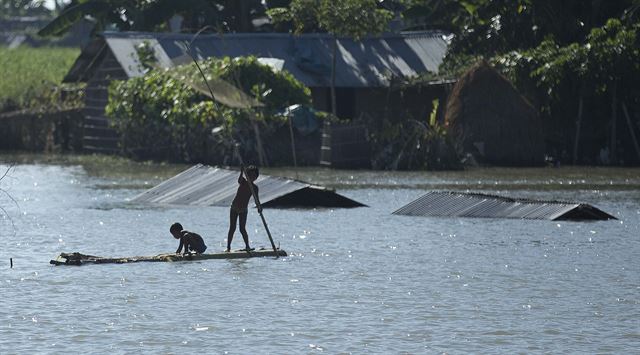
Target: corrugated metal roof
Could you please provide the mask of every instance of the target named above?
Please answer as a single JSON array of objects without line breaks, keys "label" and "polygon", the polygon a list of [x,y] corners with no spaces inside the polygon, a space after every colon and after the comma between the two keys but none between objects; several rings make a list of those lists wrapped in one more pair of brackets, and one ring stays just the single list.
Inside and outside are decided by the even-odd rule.
[{"label": "corrugated metal roof", "polygon": [[[133,198],[131,202],[144,203],[211,206],[230,206],[238,187],[237,179],[240,172],[198,164],[187,170],[169,179]],[[260,174],[259,178],[255,182],[259,189],[259,199],[264,207],[278,206],[321,207],[357,207],[365,205],[338,194],[332,190],[300,181]]]},{"label": "corrugated metal roof", "polygon": [[[436,72],[446,53],[447,45],[444,33],[436,31],[423,31],[383,35],[378,37],[368,37],[358,41],[346,38],[339,38],[337,47],[338,53],[336,64],[336,87],[379,87],[388,85],[390,76],[403,77],[411,77],[427,71]],[[279,59],[284,61],[284,69],[291,73],[307,87],[330,87],[331,52],[333,37],[327,34],[304,34],[296,36],[282,33],[233,33],[234,34],[200,34],[191,46],[195,56],[199,59],[228,56],[232,57],[253,55],[253,56]],[[100,40],[105,41],[130,77],[143,75],[135,48],[145,41],[154,49],[159,66],[170,67],[191,61],[187,54],[187,45],[193,38],[191,34],[123,32],[104,32]],[[92,64],[81,56],[71,69],[64,81],[73,81],[82,80],[77,74],[87,72]],[[96,45],[87,47],[88,50],[94,49]]]},{"label": "corrugated metal roof", "polygon": [[448,192],[432,191],[392,213],[398,215],[421,216],[475,217],[499,218],[545,219],[550,220],[592,220],[596,219],[603,220],[616,218],[590,205],[572,202],[550,201],[542,201],[527,199],[519,199],[478,193]]}]

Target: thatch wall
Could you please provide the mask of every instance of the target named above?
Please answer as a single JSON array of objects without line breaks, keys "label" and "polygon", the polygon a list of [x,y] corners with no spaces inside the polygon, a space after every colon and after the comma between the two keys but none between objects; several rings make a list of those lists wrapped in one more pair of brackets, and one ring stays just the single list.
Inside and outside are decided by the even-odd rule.
[{"label": "thatch wall", "polygon": [[446,105],[445,122],[456,141],[460,154],[472,153],[477,160],[486,164],[508,166],[522,166],[541,165],[544,160],[544,139],[541,119],[533,107],[515,88],[509,81],[483,60],[474,66],[458,80],[449,97]]}]

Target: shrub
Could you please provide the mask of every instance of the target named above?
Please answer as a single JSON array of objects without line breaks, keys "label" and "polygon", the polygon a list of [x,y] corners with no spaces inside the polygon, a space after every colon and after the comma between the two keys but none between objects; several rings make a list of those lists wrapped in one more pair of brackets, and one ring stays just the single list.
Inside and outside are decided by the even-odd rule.
[{"label": "shrub", "polygon": [[145,76],[124,81],[113,81],[109,89],[109,100],[106,110],[121,138],[120,146],[127,155],[139,158],[165,159],[191,162],[228,163],[224,160],[233,155],[234,141],[242,141],[247,154],[257,156],[251,120],[256,120],[260,125],[261,134],[264,141],[286,120],[274,114],[276,110],[294,104],[310,105],[311,101],[310,90],[285,71],[274,72],[269,66],[260,64],[255,57],[233,58],[220,59],[210,58],[200,64],[208,80],[221,79],[233,85],[263,104],[262,108],[246,109],[231,108],[212,101],[209,97],[195,89],[189,83],[204,86],[204,82],[194,63],[165,70],[151,70]]}]

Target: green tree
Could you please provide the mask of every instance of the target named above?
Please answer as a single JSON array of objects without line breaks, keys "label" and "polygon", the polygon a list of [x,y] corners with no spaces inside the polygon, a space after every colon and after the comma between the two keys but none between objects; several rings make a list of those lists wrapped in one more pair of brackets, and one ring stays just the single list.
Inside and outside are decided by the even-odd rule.
[{"label": "green tree", "polygon": [[167,0],[72,0],[55,19],[38,32],[43,36],[59,36],[67,32],[73,24],[85,17],[91,17],[96,23],[95,32],[111,29],[123,31],[161,31],[166,29],[168,20],[178,14],[183,17],[182,30],[189,32],[195,32],[205,26],[210,26],[221,32],[252,32],[256,30],[251,20],[264,15],[264,7],[259,0],[183,0],[179,1]]},{"label": "green tree", "polygon": [[[538,47],[523,51],[513,51],[494,60],[496,64],[502,68],[518,87],[528,93],[539,105],[548,122],[558,122],[562,124],[565,136],[563,140],[569,142],[573,141],[573,146],[566,149],[573,152],[573,163],[579,162],[579,139],[583,115],[602,128],[603,137],[606,130],[610,134],[606,137],[613,164],[617,159],[617,113],[622,105],[625,116],[628,107],[639,109],[638,95],[640,88],[640,24],[625,25],[618,19],[610,19],[604,26],[593,28],[583,41],[562,45],[552,38],[545,39]],[[629,132],[640,160],[640,152],[636,141],[633,125],[628,125]],[[584,98],[589,96],[591,111],[583,113]],[[573,118],[578,111],[576,122]]]},{"label": "green tree", "polygon": [[6,18],[24,16],[51,16],[51,11],[44,6],[44,0],[0,0],[0,18]]},{"label": "green tree", "polygon": [[603,27],[610,18],[625,18],[631,22],[638,17],[640,0],[619,0],[613,1],[591,0],[417,0],[406,0],[403,15],[407,23],[414,28],[438,28],[452,32],[454,36],[450,49],[451,55],[480,55],[488,57],[514,50],[521,50],[537,47],[546,37],[552,37],[561,45],[584,41],[593,27]]}]

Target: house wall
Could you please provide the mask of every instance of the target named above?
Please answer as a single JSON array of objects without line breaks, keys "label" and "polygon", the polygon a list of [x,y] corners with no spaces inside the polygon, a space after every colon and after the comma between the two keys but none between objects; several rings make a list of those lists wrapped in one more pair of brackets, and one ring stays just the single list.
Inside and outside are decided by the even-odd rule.
[{"label": "house wall", "polygon": [[[369,140],[369,132],[383,128],[384,121],[401,122],[408,119],[415,119],[427,123],[433,108],[433,99],[439,99],[442,104],[438,106],[442,112],[448,89],[444,85],[435,86],[413,87],[400,90],[393,88],[340,88],[336,89],[337,115],[342,119],[349,119],[354,121],[347,123],[324,125],[323,130],[320,163],[337,168],[369,168],[371,163],[371,146]],[[312,92],[314,108],[326,111],[331,111],[330,88],[313,88]]]},{"label": "house wall", "polygon": [[313,107],[317,110],[328,112],[332,111],[331,110],[330,103],[330,94],[326,87],[314,87],[310,88],[312,99],[312,103]]},{"label": "house wall", "polygon": [[361,118],[369,122],[378,122],[382,120],[399,121],[406,119],[415,119],[423,122],[427,122],[433,108],[433,100],[440,99],[440,107],[443,107],[447,96],[447,90],[445,86],[441,85],[434,86],[412,87],[401,90],[394,88],[383,88],[357,89],[355,92],[355,107],[357,118]]},{"label": "house wall", "polygon": [[115,130],[109,127],[109,120],[105,114],[105,107],[108,102],[108,86],[112,80],[126,80],[127,76],[119,63],[109,48],[107,46],[100,55],[102,59],[98,58],[100,64],[92,77],[88,80],[85,92],[85,106],[83,110],[84,120],[84,132],[83,145],[85,150],[99,152],[112,152],[118,149],[118,138]]},{"label": "house wall", "polygon": [[[368,122],[386,119],[395,120],[412,118],[423,121],[428,118],[432,110],[432,101],[440,98],[440,107],[444,107],[448,89],[445,85],[433,85],[429,86],[406,88],[402,90],[398,88],[336,88],[338,116],[343,119],[363,119]],[[331,103],[330,88],[324,87],[311,88],[314,109],[331,112]]]}]

